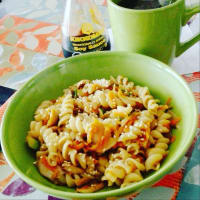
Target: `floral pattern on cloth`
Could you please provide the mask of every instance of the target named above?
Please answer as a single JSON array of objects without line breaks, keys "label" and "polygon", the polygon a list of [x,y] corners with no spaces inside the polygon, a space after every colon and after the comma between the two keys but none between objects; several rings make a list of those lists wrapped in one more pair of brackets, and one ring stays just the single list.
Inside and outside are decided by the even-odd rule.
[{"label": "floral pattern on cloth", "polygon": [[[37,20],[40,21],[50,22],[56,24],[60,24],[62,23],[65,6],[67,0],[44,0],[46,1],[40,0],[36,0],[32,1],[26,0],[20,0],[17,5],[13,4],[13,0],[7,0],[4,2],[6,9],[7,13],[12,13],[12,15],[16,15],[24,18]],[[107,27],[110,26],[106,7],[107,3],[107,0],[95,0],[95,2],[100,9],[103,14],[105,22],[107,25]]]},{"label": "floral pattern on cloth", "polygon": [[61,39],[61,35],[60,26],[58,25],[41,22],[29,19],[27,19],[15,16],[8,15],[0,19],[0,43],[3,44],[17,47],[30,50],[37,52],[42,52],[51,55],[62,57]]},{"label": "floral pattern on cloth", "polygon": [[60,26],[28,19],[25,19],[20,17],[7,15],[0,20],[0,84],[11,88],[18,89],[30,78],[34,75],[48,66],[63,59],[62,55],[61,44]]},{"label": "floral pattern on cloth", "polygon": [[0,85],[1,85],[15,89],[19,89],[26,81],[34,75],[42,70],[46,67],[63,59],[60,57],[53,56],[38,52],[35,52],[28,50],[20,48],[7,45],[0,44]]},{"label": "floral pattern on cloth", "polygon": [[60,24],[63,16],[64,8],[63,4],[64,5],[66,0],[44,0],[46,1],[40,0],[36,0],[32,1],[22,0],[18,1],[17,5],[15,4],[13,4],[13,0],[6,0],[4,3],[7,11],[8,13],[12,13],[14,15],[20,16],[29,19],[33,19],[42,21],[49,22],[57,24]]},{"label": "floral pattern on cloth", "polygon": [[[133,200],[137,200],[144,199],[153,200],[157,199],[168,200],[191,200],[195,200],[199,198],[200,185],[199,176],[196,175],[199,174],[200,164],[199,158],[200,150],[200,123],[198,126],[199,128],[196,136],[191,146],[188,151],[184,157],[173,169],[170,173],[165,176],[151,187],[143,190],[141,193],[136,193],[127,197],[122,199]],[[20,196],[20,199],[41,199],[41,195],[45,200],[61,200],[61,199],[50,196],[40,191],[33,188],[20,179],[14,173],[10,168],[6,162],[2,153],[0,155],[0,173],[5,170],[7,174],[0,178],[0,199],[4,199],[9,196],[8,200],[9,199],[15,197]],[[195,96],[200,110],[199,90],[200,78],[200,71],[195,73],[186,75],[183,75],[184,79],[188,82]],[[6,106],[4,104],[0,109],[0,120],[4,110]]]},{"label": "floral pattern on cloth", "polygon": [[3,190],[2,194],[9,196],[21,196],[26,195],[35,191],[36,189],[29,185],[19,178],[17,178],[17,179],[9,184],[5,189],[6,190]]}]

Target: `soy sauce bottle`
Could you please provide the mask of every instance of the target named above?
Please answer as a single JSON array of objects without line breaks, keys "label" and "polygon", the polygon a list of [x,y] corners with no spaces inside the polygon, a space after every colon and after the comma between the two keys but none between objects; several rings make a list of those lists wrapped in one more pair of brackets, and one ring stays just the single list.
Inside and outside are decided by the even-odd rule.
[{"label": "soy sauce bottle", "polygon": [[66,5],[62,27],[62,43],[63,53],[65,57],[68,57],[84,53],[96,51],[110,50],[110,43],[105,24],[101,13],[96,4],[94,0],[67,0]]}]

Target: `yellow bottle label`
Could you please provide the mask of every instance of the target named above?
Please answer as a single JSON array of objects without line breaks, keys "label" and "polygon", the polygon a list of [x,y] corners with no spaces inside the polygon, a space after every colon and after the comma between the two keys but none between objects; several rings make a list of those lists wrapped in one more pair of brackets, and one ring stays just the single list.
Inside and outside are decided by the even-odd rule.
[{"label": "yellow bottle label", "polygon": [[89,23],[83,23],[81,29],[82,33],[88,35],[92,34],[94,32],[93,29],[92,25]]},{"label": "yellow bottle label", "polygon": [[88,52],[93,51],[102,50],[107,46],[107,42],[105,36],[103,35],[99,32],[94,32],[92,25],[89,23],[83,23],[81,27],[81,31],[82,35],[78,36],[72,36],[70,37],[71,47],[73,51],[78,52]]}]

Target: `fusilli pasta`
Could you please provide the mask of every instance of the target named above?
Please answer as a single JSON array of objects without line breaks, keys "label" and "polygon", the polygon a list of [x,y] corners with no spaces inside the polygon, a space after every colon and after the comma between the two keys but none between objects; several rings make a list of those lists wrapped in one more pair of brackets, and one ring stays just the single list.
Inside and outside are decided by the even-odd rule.
[{"label": "fusilli pasta", "polygon": [[82,80],[75,84],[64,90],[64,94],[55,100],[47,100],[42,102],[36,110],[34,116],[34,120],[30,122],[30,127],[26,139],[29,147],[36,150],[36,165],[41,174],[56,184],[65,185],[69,187],[76,187],[78,192],[94,192],[103,188],[106,184],[109,186],[116,185],[122,187],[143,180],[147,171],[159,169],[161,163],[168,153],[168,147],[171,143],[172,129],[176,128],[173,123],[179,120],[174,120],[174,114],[171,110],[170,106],[166,104],[162,105],[150,93],[149,88],[136,85],[127,78],[119,75],[117,78],[111,77],[110,80],[103,79],[93,80]]}]

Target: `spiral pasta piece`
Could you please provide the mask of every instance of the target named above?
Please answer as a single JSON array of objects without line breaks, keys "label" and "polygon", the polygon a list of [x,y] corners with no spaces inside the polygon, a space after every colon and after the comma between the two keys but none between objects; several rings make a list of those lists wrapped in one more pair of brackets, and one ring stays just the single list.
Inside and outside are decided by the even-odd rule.
[{"label": "spiral pasta piece", "polygon": [[34,118],[36,121],[40,121],[44,120],[47,121],[49,117],[48,107],[49,109],[53,104],[52,102],[47,100],[48,101],[43,101],[36,110],[35,113]]},{"label": "spiral pasta piece", "polygon": [[142,179],[143,181],[143,178],[139,170],[135,170],[135,171],[127,175],[124,180],[121,186],[122,187],[124,187],[132,183],[141,181]]},{"label": "spiral pasta piece", "polygon": [[129,97],[124,95],[120,89],[119,88],[118,92],[117,92],[113,90],[107,90],[101,91],[99,90],[95,92],[94,96],[89,96],[90,101],[97,105],[98,106],[102,106],[108,108],[106,107],[115,108],[118,106],[129,105],[130,103],[131,107],[133,104],[134,106],[136,101],[134,97]]},{"label": "spiral pasta piece", "polygon": [[169,139],[164,137],[163,137],[159,139],[158,139],[154,148],[152,148],[148,149],[148,153],[147,153],[148,155],[146,160],[145,163],[146,170],[148,171],[152,169],[154,170],[158,170],[160,166],[160,161],[167,155],[167,151],[166,151],[168,148]]},{"label": "spiral pasta piece", "polygon": [[71,116],[69,119],[68,123],[67,128],[71,129],[74,132],[83,133],[87,133],[88,131],[89,125],[90,125],[92,121],[92,117],[91,119],[88,115],[84,114],[83,115],[79,114],[81,115],[75,116],[77,117]]},{"label": "spiral pasta piece", "polygon": [[117,76],[116,80],[115,78],[111,76],[111,81],[115,83],[113,84],[116,84],[120,86],[121,88],[121,89],[129,91],[133,90],[134,84],[133,82],[129,82],[127,77],[119,76]]},{"label": "spiral pasta piece", "polygon": [[[139,181],[139,180],[133,180],[129,182],[126,178],[128,175],[135,172],[135,170],[143,171],[145,170],[145,166],[138,160],[130,157],[126,159],[119,159],[109,163],[108,167],[106,169],[103,178],[102,176],[102,180],[107,180],[109,186],[113,185],[114,183],[118,184],[119,179],[124,179],[124,186],[126,183],[126,185],[131,182],[131,183]],[[141,178],[143,178],[142,177],[140,174]],[[139,179],[141,180],[143,179]]]},{"label": "spiral pasta piece", "polygon": [[147,87],[136,86],[136,90],[138,94],[138,95],[141,99],[143,103],[145,108],[154,113],[156,113],[158,108],[157,100],[152,97],[152,94],[151,96]]},{"label": "spiral pasta piece", "polygon": [[48,148],[49,152],[57,152],[58,142],[59,137],[57,135],[55,132],[53,132],[51,128],[46,128],[48,127],[45,126],[41,127],[40,132],[40,133],[42,137],[44,142]]},{"label": "spiral pasta piece", "polygon": [[168,120],[172,117],[171,114],[163,112],[162,110],[161,113],[157,113],[159,114],[158,117],[157,128],[155,129],[161,133],[168,133],[170,129],[169,124],[170,124],[170,120]]},{"label": "spiral pasta piece", "polygon": [[146,147],[148,142],[147,142],[150,136],[150,128],[151,124],[154,119],[154,118],[153,114],[146,110],[141,112],[138,118],[134,123],[132,126],[129,126],[129,130],[126,132],[124,132],[120,135],[119,140],[120,141],[122,141],[125,145],[126,143],[128,144],[132,143],[133,140],[137,140],[140,138],[144,138],[148,139],[141,142],[139,143],[143,145],[142,146]]},{"label": "spiral pasta piece", "polygon": [[74,105],[74,101],[71,94],[68,94],[66,97],[65,96],[61,105],[59,117],[60,118],[59,121],[58,125],[60,126],[61,125],[66,124],[70,117],[73,113]]},{"label": "spiral pasta piece", "polygon": [[86,83],[82,89],[82,93],[85,94],[91,94],[98,90],[100,90],[108,88],[110,85],[110,81],[105,79],[99,79],[101,80],[96,79],[98,80],[94,80],[89,83]]},{"label": "spiral pasta piece", "polygon": [[117,106],[117,108],[112,110],[110,113],[110,118],[118,118],[122,119],[128,117],[128,116],[131,112],[132,110],[132,106],[131,108],[130,103],[127,107],[123,106]]},{"label": "spiral pasta piece", "polygon": [[30,130],[28,131],[28,135],[35,138],[39,139],[40,134],[40,130],[42,126],[42,122],[40,120],[39,122],[35,121],[31,121],[30,126]]}]

